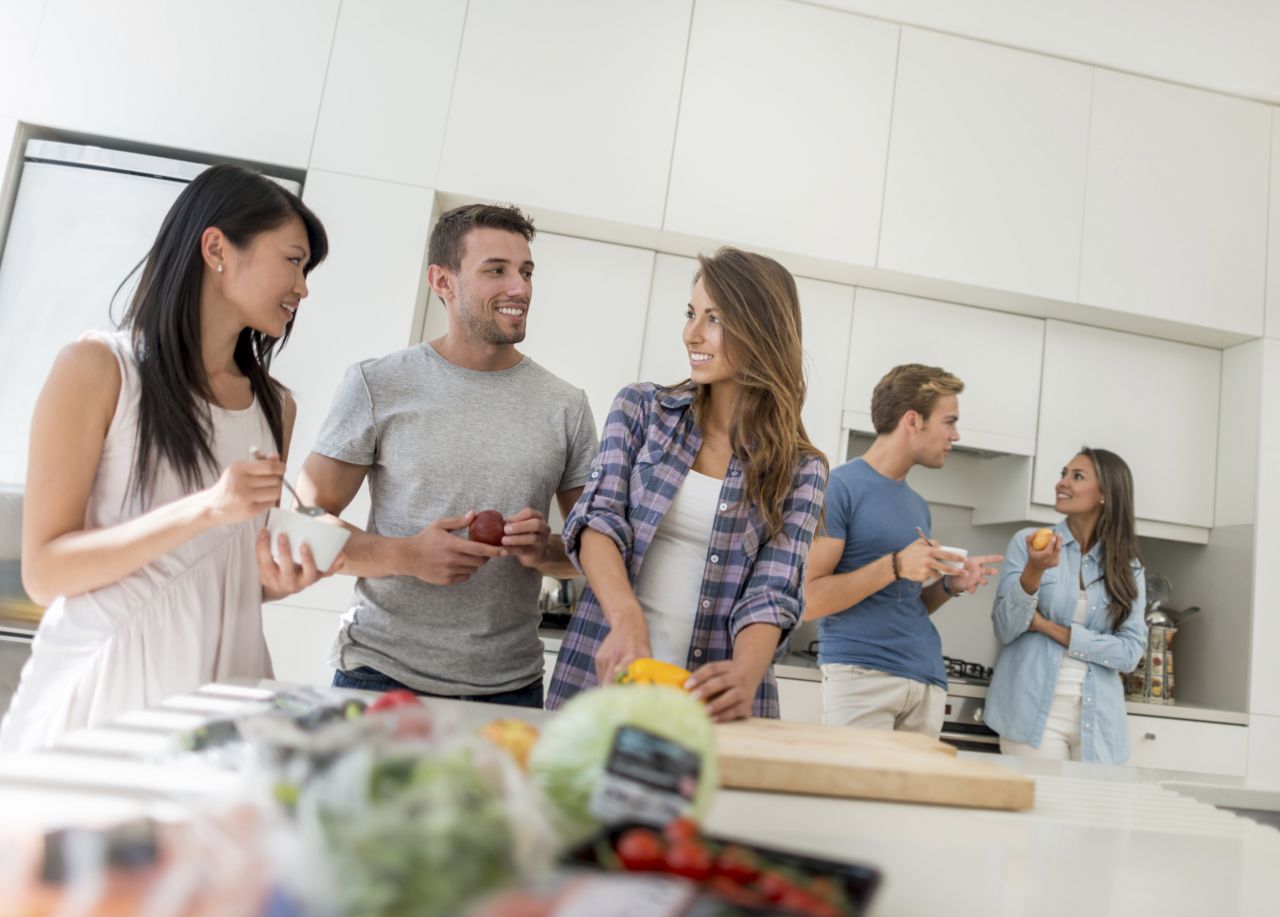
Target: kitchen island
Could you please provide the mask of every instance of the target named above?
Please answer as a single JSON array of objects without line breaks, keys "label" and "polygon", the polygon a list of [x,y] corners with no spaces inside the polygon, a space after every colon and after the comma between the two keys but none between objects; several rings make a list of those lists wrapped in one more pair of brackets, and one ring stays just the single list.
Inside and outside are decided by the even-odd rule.
[{"label": "kitchen island", "polygon": [[[883,870],[885,880],[870,912],[881,917],[950,913],[966,915],[1126,915],[1155,908],[1163,915],[1273,915],[1280,912],[1280,833],[1161,786],[1143,769],[1003,759],[1000,763],[1032,776],[1036,783],[1036,805],[1027,812],[1011,812],[852,800],[765,792],[721,791],[706,821],[711,833],[835,859],[866,862]],[[73,734],[49,751],[0,759],[0,843],[6,830],[105,821],[139,814],[174,815],[205,799],[234,791],[237,776],[205,765],[158,760],[178,732],[246,708],[284,686],[265,682],[211,685],[150,710],[130,714],[109,726]],[[428,700],[477,726],[500,714],[538,723],[556,714],[526,709]]]}]

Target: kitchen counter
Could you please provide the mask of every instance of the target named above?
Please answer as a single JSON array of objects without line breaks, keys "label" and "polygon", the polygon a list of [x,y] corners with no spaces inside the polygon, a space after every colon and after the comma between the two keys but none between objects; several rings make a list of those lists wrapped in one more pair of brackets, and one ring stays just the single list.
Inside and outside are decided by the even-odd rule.
[{"label": "kitchen counter", "polygon": [[[1124,916],[1155,908],[1163,915],[1274,915],[1280,892],[1280,833],[1162,786],[1141,769],[1010,758],[1000,763],[1031,776],[1036,781],[1036,805],[1024,813],[852,800],[763,792],[721,791],[706,822],[710,832],[837,859],[863,861],[882,868],[886,878],[871,917],[949,913],[972,915]],[[123,718],[110,726],[73,734],[49,752],[0,759],[0,810],[6,813],[2,832],[19,825],[53,825],[115,819],[138,813],[174,814],[203,799],[232,791],[236,777],[205,765],[154,761],[178,731],[255,703],[279,685],[267,682],[213,685]],[[429,705],[445,705],[466,724],[479,724],[500,713],[538,723],[554,713],[434,700]]]}]

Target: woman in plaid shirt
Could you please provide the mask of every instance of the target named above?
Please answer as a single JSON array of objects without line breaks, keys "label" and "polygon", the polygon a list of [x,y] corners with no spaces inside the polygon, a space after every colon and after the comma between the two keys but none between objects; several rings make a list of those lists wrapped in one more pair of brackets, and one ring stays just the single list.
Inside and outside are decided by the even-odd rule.
[{"label": "woman in plaid shirt", "polygon": [[552,710],[582,689],[610,681],[634,659],[653,656],[694,670],[688,686],[718,722],[752,715],[778,717],[778,695],[771,664],[785,651],[786,637],[800,618],[803,566],[818,522],[828,473],[827,459],[809,440],[800,417],[805,395],[799,299],[794,279],[778,262],[760,255],[723,247],[712,257],[700,257],[683,336],[690,362],[690,379],[673,386],[638,383],[621,390],[606,422],[602,446],[586,486],[564,527],[565,551],[589,581],[562,644],[546,703]]}]

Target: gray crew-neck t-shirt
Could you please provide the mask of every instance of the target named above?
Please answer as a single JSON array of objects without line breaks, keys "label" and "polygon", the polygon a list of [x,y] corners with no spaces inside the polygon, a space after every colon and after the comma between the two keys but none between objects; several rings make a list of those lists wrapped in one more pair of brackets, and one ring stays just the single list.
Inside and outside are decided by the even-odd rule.
[{"label": "gray crew-neck t-shirt", "polygon": [[[470,370],[449,363],[426,343],[351,366],[345,374],[313,451],[341,461],[367,466],[372,504],[366,530],[383,536],[411,536],[437,518],[492,508],[510,517],[526,506],[547,513],[555,493],[584,485],[597,449],[595,426],[585,394],[526,357],[512,369],[491,372]],[[408,576],[357,579],[352,606],[344,617],[330,662],[343,671],[366,665],[415,689],[446,695],[497,693],[530,685],[543,673],[543,647],[538,637],[540,574],[511,557],[490,560],[466,583],[439,587]]]}]

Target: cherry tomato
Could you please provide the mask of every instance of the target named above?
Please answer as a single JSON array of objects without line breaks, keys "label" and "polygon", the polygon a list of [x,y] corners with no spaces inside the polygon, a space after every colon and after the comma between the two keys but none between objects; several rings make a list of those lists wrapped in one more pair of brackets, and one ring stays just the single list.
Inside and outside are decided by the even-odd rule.
[{"label": "cherry tomato", "polygon": [[769,902],[780,902],[785,895],[794,889],[791,882],[785,877],[778,873],[766,870],[760,873],[756,883],[756,888]]},{"label": "cherry tomato", "polygon": [[366,713],[375,713],[404,706],[420,704],[418,696],[412,692],[404,689],[393,689],[383,693],[367,707]]},{"label": "cherry tomato", "polygon": [[616,851],[625,868],[630,871],[653,871],[660,870],[665,866],[663,842],[655,831],[645,828],[630,828],[617,839]]},{"label": "cherry tomato", "polygon": [[749,883],[759,875],[760,869],[759,859],[754,853],[740,846],[730,844],[722,849],[716,859],[715,868],[717,874],[728,878],[736,883],[743,884]]},{"label": "cherry tomato", "polygon": [[696,841],[699,836],[699,827],[696,821],[688,817],[679,817],[669,822],[664,829],[663,833],[669,843],[674,844],[689,841]]},{"label": "cherry tomato", "polygon": [[713,867],[713,859],[705,847],[695,841],[683,841],[673,843],[666,853],[665,860],[666,869],[670,872],[697,881],[704,881],[712,875]]}]

